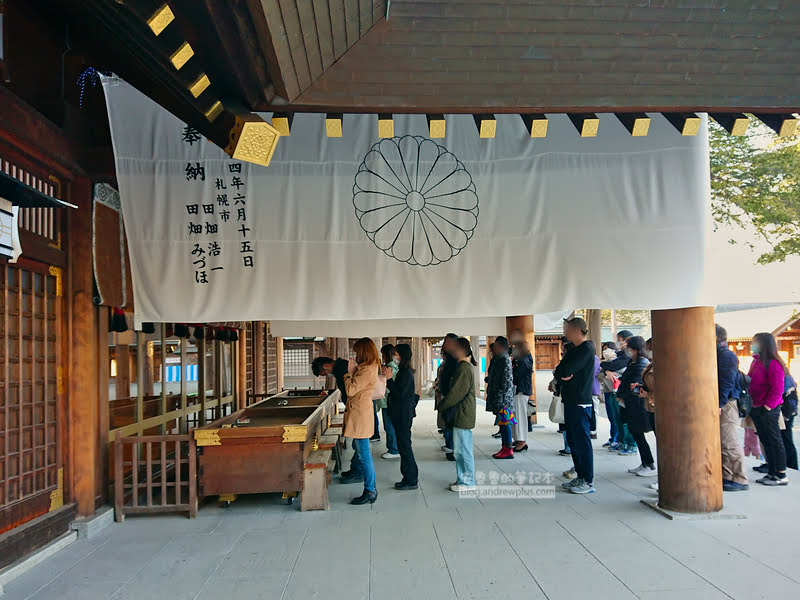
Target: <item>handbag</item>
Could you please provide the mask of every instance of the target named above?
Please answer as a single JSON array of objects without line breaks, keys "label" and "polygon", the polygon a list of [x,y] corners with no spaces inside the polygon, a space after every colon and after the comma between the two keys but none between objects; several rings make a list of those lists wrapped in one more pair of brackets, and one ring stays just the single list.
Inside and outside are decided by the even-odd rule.
[{"label": "handbag", "polygon": [[378,376],[373,394],[371,400],[381,400],[386,396],[387,380],[386,376],[381,373]]},{"label": "handbag", "polygon": [[750,378],[740,371],[737,378],[738,397],[736,400],[740,418],[744,418],[748,417],[753,407],[753,400],[749,392]]},{"label": "handbag", "polygon": [[549,410],[549,419],[554,423],[560,424],[564,424],[565,421],[564,416],[564,409],[563,402],[560,396],[554,394]]},{"label": "handbag", "polygon": [[447,429],[452,429],[454,425],[456,415],[459,408],[462,403],[466,400],[466,395],[463,399],[453,406],[448,408],[441,411],[441,415],[444,423]]}]

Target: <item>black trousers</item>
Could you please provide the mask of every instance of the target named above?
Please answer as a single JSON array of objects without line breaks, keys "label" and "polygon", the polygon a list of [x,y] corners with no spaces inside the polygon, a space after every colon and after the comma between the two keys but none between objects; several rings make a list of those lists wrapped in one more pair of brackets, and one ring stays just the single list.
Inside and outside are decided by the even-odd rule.
[{"label": "black trousers", "polygon": [[646,466],[654,466],[654,458],[650,447],[647,441],[644,433],[636,433],[632,432],[632,435],[637,444],[642,462]]},{"label": "black trousers", "polygon": [[751,411],[751,416],[755,424],[757,434],[764,448],[765,456],[769,469],[768,474],[776,477],[778,473],[785,472],[787,464],[785,447],[777,419],[782,418],[780,407],[768,411],[763,407],[754,407]]},{"label": "black trousers", "polygon": [[394,416],[391,417],[395,429],[396,441],[398,450],[400,457],[400,467],[403,481],[408,484],[414,485],[418,485],[418,469],[412,449],[411,438],[411,428],[413,419],[409,416],[403,415],[396,421]]},{"label": "black trousers", "polygon": [[793,437],[793,432],[792,430],[795,416],[790,419],[785,421],[785,429],[781,431],[786,455],[786,464],[787,468],[798,470],[798,457],[796,448]]}]

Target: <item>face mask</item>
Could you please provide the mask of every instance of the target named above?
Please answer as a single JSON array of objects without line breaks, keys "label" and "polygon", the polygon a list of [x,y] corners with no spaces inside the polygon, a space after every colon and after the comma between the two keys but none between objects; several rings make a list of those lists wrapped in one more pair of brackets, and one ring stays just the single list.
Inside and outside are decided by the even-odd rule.
[{"label": "face mask", "polygon": [[652,360],[653,354],[652,350],[647,350],[644,352],[644,356],[649,360]]},{"label": "face mask", "polygon": [[759,354],[760,350],[760,348],[759,344],[754,342],[754,343],[751,344],[751,353],[754,354]]},{"label": "face mask", "polygon": [[607,348],[603,351],[603,356],[605,360],[612,360],[616,358],[617,354],[614,350]]},{"label": "face mask", "polygon": [[633,351],[629,349],[626,348],[625,350],[625,354],[628,358],[632,358],[633,356]]}]

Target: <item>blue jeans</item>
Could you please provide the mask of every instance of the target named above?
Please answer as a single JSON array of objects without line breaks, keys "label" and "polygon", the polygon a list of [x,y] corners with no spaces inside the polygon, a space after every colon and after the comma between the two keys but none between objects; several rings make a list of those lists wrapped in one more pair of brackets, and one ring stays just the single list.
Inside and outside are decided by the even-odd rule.
[{"label": "blue jeans", "polygon": [[570,448],[567,436],[567,430],[565,429],[562,433],[564,444],[564,448],[563,450],[568,453],[571,451]]},{"label": "blue jeans", "polygon": [[605,399],[604,397],[606,412],[607,416],[610,422],[610,436],[608,441],[612,444],[618,442],[618,433],[617,424],[619,420],[619,405],[617,401],[615,393],[611,392],[605,394]]},{"label": "blue jeans", "polygon": [[387,407],[381,409],[383,419],[384,429],[386,436],[386,444],[388,453],[395,455],[399,453],[397,446],[394,426],[389,416]]},{"label": "blue jeans", "polygon": [[505,424],[507,425],[499,425],[501,436],[501,441],[504,446],[512,446],[512,429],[511,425]]},{"label": "blue jeans", "polygon": [[590,435],[590,422],[592,414],[592,406],[581,407],[575,404],[565,404],[564,408],[565,424],[567,429],[569,442],[576,473],[579,478],[589,483],[593,483],[593,454]]},{"label": "blue jeans", "polygon": [[453,429],[444,429],[444,441],[447,448],[453,449]]},{"label": "blue jeans", "polygon": [[457,473],[457,484],[471,486],[475,485],[474,459],[473,450],[473,433],[471,429],[454,428],[451,431],[454,445],[453,447]]},{"label": "blue jeans", "polygon": [[[369,491],[376,491],[376,485],[374,464],[371,452],[369,439],[353,439],[354,456],[351,462],[351,470],[363,475],[364,479],[364,488]],[[354,469],[356,464],[358,464],[358,470]]]}]

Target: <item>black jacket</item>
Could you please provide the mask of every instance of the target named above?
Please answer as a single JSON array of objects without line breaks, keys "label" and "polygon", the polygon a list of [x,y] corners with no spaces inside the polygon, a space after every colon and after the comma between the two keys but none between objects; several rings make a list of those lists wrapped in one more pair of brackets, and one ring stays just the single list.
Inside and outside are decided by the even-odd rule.
[{"label": "black jacket", "polygon": [[720,409],[727,404],[730,400],[738,395],[737,385],[739,369],[739,359],[727,346],[727,344],[719,344],[717,347],[717,359],[719,402]]},{"label": "black jacket", "polygon": [[517,394],[522,394],[528,396],[533,395],[532,384],[533,358],[531,353],[523,357],[513,360],[513,379]]},{"label": "black jacket", "polygon": [[[575,347],[570,348],[554,371],[554,375],[559,383],[561,397],[564,404],[571,404],[592,405],[592,391],[594,379],[594,368],[595,348],[592,341],[588,340]],[[563,378],[573,376],[570,380],[564,382]]]},{"label": "black jacket", "polygon": [[393,379],[387,379],[387,388],[389,392],[387,410],[392,423],[398,424],[405,423],[409,424],[415,415],[415,386],[414,373],[409,367],[400,368]]},{"label": "black jacket", "polygon": [[625,408],[620,409],[623,419],[633,433],[644,433],[652,430],[652,419],[645,407],[644,400],[638,396],[638,392],[631,391],[631,383],[643,384],[643,372],[649,362],[646,358],[642,357],[635,361],[630,360],[628,365],[621,377],[617,397],[625,402]]},{"label": "black jacket", "polygon": [[459,361],[452,357],[448,356],[444,361],[442,367],[439,377],[439,391],[442,398],[444,398],[448,393]]},{"label": "black jacket", "polygon": [[341,398],[342,402],[346,403],[347,399],[344,382],[344,378],[348,371],[348,361],[339,357],[334,363],[332,374],[336,380],[337,386],[341,393]]}]

